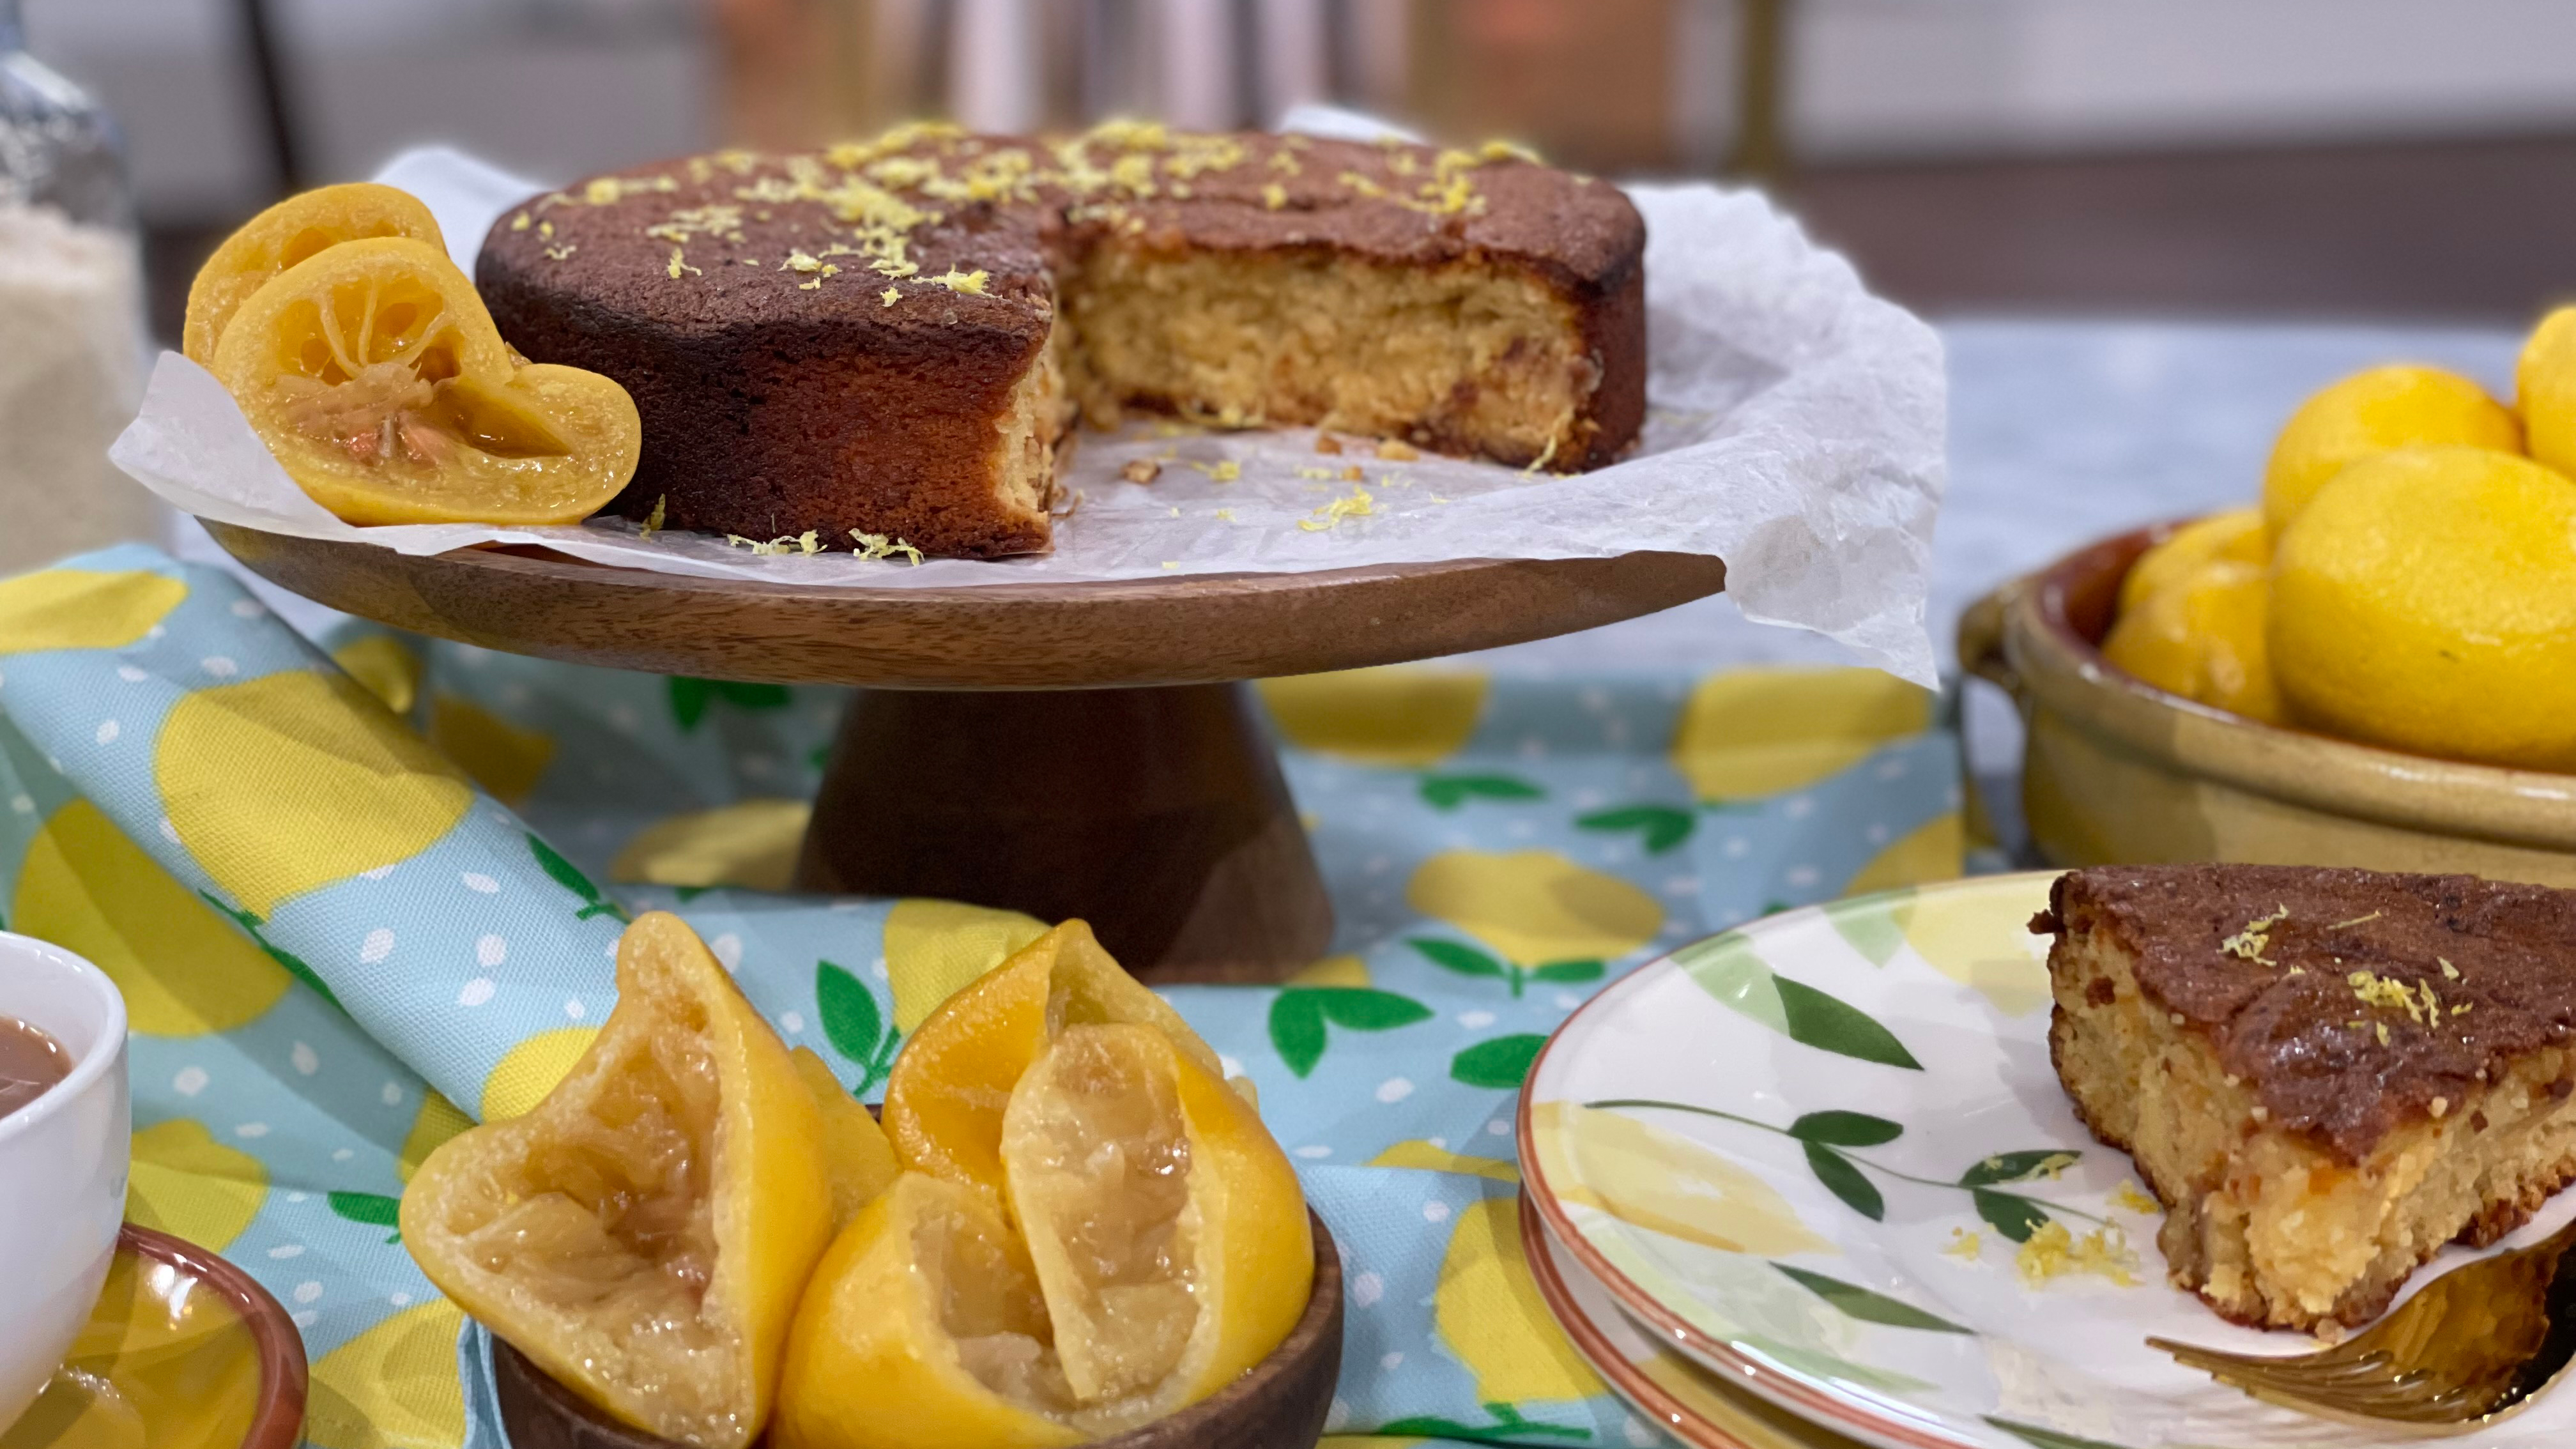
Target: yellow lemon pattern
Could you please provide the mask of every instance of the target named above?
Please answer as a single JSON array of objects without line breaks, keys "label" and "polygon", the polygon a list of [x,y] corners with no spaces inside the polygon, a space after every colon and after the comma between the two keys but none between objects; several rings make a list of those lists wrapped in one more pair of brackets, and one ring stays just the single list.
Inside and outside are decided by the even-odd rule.
[{"label": "yellow lemon pattern", "polygon": [[1481,1199],[1459,1213],[1443,1260],[1434,1297],[1434,1320],[1442,1340],[1474,1377],[1479,1404],[1504,1405],[1587,1398],[1607,1391],[1601,1380],[1567,1340],[1547,1308],[1529,1269],[1517,1229],[1517,1201],[1511,1197]]},{"label": "yellow lemon pattern", "polygon": [[1730,671],[1707,678],[1692,692],[1672,741],[1672,763],[1703,801],[1720,802],[1773,795],[1806,787],[1846,769],[1891,742],[1921,733],[1930,727],[1934,697],[1928,691],[1872,669],[1765,667]]},{"label": "yellow lemon pattern", "polygon": [[1785,1198],[1750,1171],[1680,1135],[1621,1113],[1548,1102],[1533,1112],[1532,1135],[1546,1177],[1564,1201],[1594,1208],[1626,1222],[1706,1247],[1767,1257],[1834,1250],[1832,1245],[1808,1229]]},{"label": "yellow lemon pattern", "polygon": [[1983,888],[1972,891],[1932,893],[1907,901],[1893,912],[1910,946],[1941,974],[1979,991],[2005,1016],[2023,1017],[2046,1008],[2051,1000],[2046,961],[2048,938],[2013,929],[2046,903],[2040,894]]},{"label": "yellow lemon pattern", "polygon": [[1046,933],[1046,925],[1022,913],[927,899],[906,899],[895,904],[887,916],[883,940],[897,1028],[908,1035],[948,997]]},{"label": "yellow lemon pattern", "polygon": [[1961,813],[1948,810],[1888,844],[1845,884],[1843,895],[1856,896],[1893,888],[1958,878],[1964,871],[1965,832]]},{"label": "yellow lemon pattern", "polygon": [[171,709],[154,753],[155,772],[173,832],[200,867],[245,910],[265,918],[285,898],[417,855],[453,827],[471,803],[472,791],[457,769],[397,721],[374,696],[343,676],[290,672],[191,693]]},{"label": "yellow lemon pattern", "polygon": [[509,1050],[487,1075],[480,1103],[480,1121],[489,1123],[513,1119],[532,1109],[568,1074],[598,1034],[598,1027],[562,1027],[533,1035]]},{"label": "yellow lemon pattern", "polygon": [[1651,942],[1663,927],[1663,910],[1655,898],[1625,880],[1585,868],[1557,853],[1535,850],[1506,854],[1454,851],[1433,856],[1414,871],[1406,899],[1415,910],[1478,938],[1510,961],[1524,967],[1573,960],[1605,960],[1625,955]]},{"label": "yellow lemon pattern", "polygon": [[311,1366],[305,1432],[312,1449],[458,1449],[465,1436],[464,1396],[458,1373],[457,1343],[463,1324],[462,1312],[442,1297],[404,1309],[323,1356]]},{"label": "yellow lemon pattern", "polygon": [[268,1170],[255,1156],[216,1141],[206,1126],[192,1119],[175,1119],[134,1131],[125,1216],[129,1221],[172,1234],[219,1253],[246,1229],[268,1198]]},{"label": "yellow lemon pattern", "polygon": [[806,801],[763,798],[665,818],[636,833],[609,867],[612,880],[684,887],[730,886],[781,892],[789,887],[811,809]]},{"label": "yellow lemon pattern", "polygon": [[103,573],[57,569],[0,581],[0,655],[51,650],[120,648],[140,640],[184,600],[189,590],[182,581],[149,572]]},{"label": "yellow lemon pattern", "polygon": [[1470,1156],[1459,1153],[1426,1139],[1414,1139],[1393,1144],[1368,1162],[1370,1167],[1392,1167],[1476,1176],[1513,1184],[1520,1182],[1517,1166],[1508,1160]]},{"label": "yellow lemon pattern", "polygon": [[1364,988],[1371,985],[1371,974],[1364,959],[1355,955],[1343,954],[1322,958],[1300,969],[1289,978],[1290,984],[1302,986],[1330,986]]},{"label": "yellow lemon pattern", "polygon": [[518,805],[530,795],[556,754],[553,740],[541,732],[516,726],[469,700],[454,695],[439,695],[431,701],[428,742],[466,772],[476,783],[507,804]]},{"label": "yellow lemon pattern", "polygon": [[424,668],[420,657],[392,635],[369,634],[333,651],[332,660],[396,716],[409,716],[416,702]]},{"label": "yellow lemon pattern", "polygon": [[430,1091],[425,1093],[413,1123],[401,1147],[397,1161],[397,1175],[407,1182],[424,1159],[441,1144],[475,1124],[464,1112],[440,1093]]},{"label": "yellow lemon pattern", "polygon": [[1258,686],[1278,733],[1297,747],[1360,763],[1408,769],[1427,768],[1463,748],[1474,733],[1487,701],[1488,680],[1480,673],[1405,666],[1386,666],[1341,672],[1265,680]]},{"label": "yellow lemon pattern", "polygon": [[183,1037],[230,1030],[260,1017],[285,994],[291,979],[267,954],[175,880],[85,799],[59,810],[31,845],[19,876],[11,918],[17,930],[64,946],[107,972],[125,998],[132,1030],[150,1036]]}]

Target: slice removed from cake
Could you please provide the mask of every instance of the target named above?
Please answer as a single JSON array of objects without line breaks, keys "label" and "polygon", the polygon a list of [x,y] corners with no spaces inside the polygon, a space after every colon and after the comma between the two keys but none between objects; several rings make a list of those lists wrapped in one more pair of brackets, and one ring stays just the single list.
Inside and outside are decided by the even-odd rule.
[{"label": "slice removed from cake", "polygon": [[2485,1247],[2521,1224],[2576,1171],[2576,893],[2479,879],[2291,867],[2209,865],[2087,868],[2061,876],[2032,931],[2052,936],[2052,1059],[2080,1115],[2101,1140],[2129,1152],[2167,1212],[2158,1238],[2172,1279],[2239,1324],[2333,1332],[2377,1317],[2416,1267],[2453,1239]]}]

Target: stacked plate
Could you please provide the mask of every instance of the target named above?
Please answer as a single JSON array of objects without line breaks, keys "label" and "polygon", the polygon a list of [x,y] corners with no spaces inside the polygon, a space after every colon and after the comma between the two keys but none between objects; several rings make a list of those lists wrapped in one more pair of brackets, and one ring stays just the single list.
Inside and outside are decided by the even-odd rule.
[{"label": "stacked plate", "polygon": [[[2311,1340],[2232,1327],[2168,1282],[2153,1238],[2160,1219],[2125,1156],[2096,1142],[2074,1117],[2049,1060],[2045,939],[2028,931],[2053,877],[2040,873],[1944,884],[1789,912],[1683,949],[1612,984],[1566,1021],[1533,1066],[1519,1111],[1523,1244],[1539,1289],[1579,1350],[1626,1401],[1694,1449],[2147,1449],[2151,1446],[2345,1446],[2407,1437],[2314,1419],[2247,1399],[2145,1347],[2149,1334],[2243,1352],[2304,1353]],[[2562,1391],[2473,1439],[2487,1449],[2576,1443],[2576,1392]],[[2576,1199],[2554,1205],[2506,1245],[2536,1241],[2576,1212]],[[2417,1275],[2418,1284],[2468,1256],[2455,1246]]]}]

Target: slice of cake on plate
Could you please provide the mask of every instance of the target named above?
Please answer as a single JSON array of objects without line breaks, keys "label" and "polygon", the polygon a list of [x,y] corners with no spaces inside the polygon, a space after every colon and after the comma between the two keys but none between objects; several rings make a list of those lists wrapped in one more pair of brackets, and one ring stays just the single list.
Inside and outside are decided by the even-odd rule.
[{"label": "slice of cake on plate", "polygon": [[2159,1239],[2171,1276],[2229,1319],[2252,1326],[2315,1329],[2358,1326],[2381,1313],[2413,1270],[2453,1239],[2484,1247],[2521,1224],[2576,1171],[2576,893],[2479,879],[2288,867],[2210,865],[2090,868],[2061,876],[2032,931],[2052,935],[2052,1058],[2079,1114],[2101,1140],[2128,1151],[2167,1211]]}]

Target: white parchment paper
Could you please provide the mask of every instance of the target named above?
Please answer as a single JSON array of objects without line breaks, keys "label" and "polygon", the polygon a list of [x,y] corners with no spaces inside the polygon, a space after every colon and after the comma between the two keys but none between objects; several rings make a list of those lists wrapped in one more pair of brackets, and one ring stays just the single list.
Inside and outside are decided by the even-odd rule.
[{"label": "white parchment paper", "polygon": [[[1052,553],[1003,561],[860,559],[848,554],[758,555],[710,536],[663,532],[646,539],[623,519],[516,529],[467,524],[358,527],[340,522],[295,486],[212,375],[173,352],[160,356],[139,414],[111,451],[115,462],[180,510],[242,527],[431,554],[483,543],[537,544],[599,564],[787,584],[939,587],[1302,571],[1455,559],[1600,557],[1648,549],[1713,554],[1727,561],[1727,590],[1749,618],[1822,632],[1896,675],[1933,685],[1936,666],[1924,624],[1932,527],[1944,484],[1945,389],[1941,345],[1925,323],[1866,292],[1844,259],[1818,248],[1759,194],[1699,184],[1627,186],[1646,220],[1650,414],[1639,447],[1624,461],[1585,475],[1557,476],[1438,457],[1388,463],[1360,448],[1319,456],[1313,431],[1210,433],[1146,423],[1080,437],[1064,488],[1079,501],[1058,524]],[[415,193],[432,209],[462,267],[501,210],[545,188],[448,149],[401,155],[377,178]],[[1120,468],[1140,456],[1162,464],[1152,484],[1123,482]],[[1316,474],[1361,466],[1359,483]]]}]

